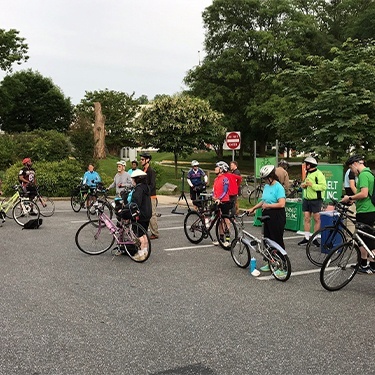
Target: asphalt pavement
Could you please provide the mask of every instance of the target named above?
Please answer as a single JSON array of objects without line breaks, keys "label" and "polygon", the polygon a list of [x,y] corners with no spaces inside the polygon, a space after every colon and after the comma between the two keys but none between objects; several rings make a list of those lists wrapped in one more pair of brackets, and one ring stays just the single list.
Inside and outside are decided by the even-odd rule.
[{"label": "asphalt pavement", "polygon": [[[301,237],[293,232],[285,232],[285,240],[293,271],[291,278],[284,284],[265,274],[257,278],[250,275],[248,270],[237,268],[229,253],[213,245],[207,238],[197,245],[190,243],[184,235],[183,223],[187,210],[185,205],[177,206],[177,213],[170,212],[176,207],[178,197],[159,196],[159,218],[160,238],[152,242],[152,254],[147,262],[138,265],[127,256],[113,257],[110,251],[98,256],[89,256],[79,251],[75,243],[75,232],[86,220],[85,212],[73,213],[68,200],[56,201],[56,215],[45,219],[40,229],[22,230],[14,221],[6,221],[0,229],[0,271],[1,289],[0,312],[1,316],[0,375],[18,375],[145,374],[150,375],[173,374],[179,375],[276,374],[372,374],[374,348],[371,326],[374,311],[375,275],[356,275],[351,283],[338,292],[329,292],[320,287],[319,270],[308,261],[303,248],[296,245]],[[259,235],[259,228],[252,226],[252,219],[248,218],[245,228]],[[263,261],[255,254],[259,267]]]}]

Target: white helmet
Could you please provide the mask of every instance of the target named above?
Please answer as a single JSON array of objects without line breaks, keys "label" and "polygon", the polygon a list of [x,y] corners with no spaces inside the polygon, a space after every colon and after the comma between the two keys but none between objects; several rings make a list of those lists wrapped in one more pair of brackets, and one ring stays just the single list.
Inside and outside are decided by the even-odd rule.
[{"label": "white helmet", "polygon": [[261,178],[265,178],[269,176],[275,169],[276,168],[272,165],[264,165],[260,170],[260,176]]},{"label": "white helmet", "polygon": [[310,157],[306,157],[304,160],[304,162],[309,164],[317,166],[318,162],[317,161],[314,157],[308,156]]},{"label": "white helmet", "polygon": [[227,172],[229,170],[229,166],[226,162],[222,161],[220,161],[216,163],[216,167],[219,167],[223,172]]},{"label": "white helmet", "polygon": [[191,166],[194,167],[195,166],[199,166],[199,162],[197,160],[193,160],[191,163]]},{"label": "white helmet", "polygon": [[144,172],[140,170],[136,170],[131,173],[131,178],[134,178],[142,176],[146,176],[148,175]]}]

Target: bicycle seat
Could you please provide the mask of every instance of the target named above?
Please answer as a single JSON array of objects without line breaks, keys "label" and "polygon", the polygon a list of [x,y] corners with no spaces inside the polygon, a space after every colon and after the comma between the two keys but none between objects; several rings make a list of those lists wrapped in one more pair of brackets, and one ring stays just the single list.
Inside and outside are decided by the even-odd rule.
[{"label": "bicycle seat", "polygon": [[270,216],[269,215],[266,215],[258,217],[258,221],[259,219],[262,223],[269,220],[270,218]]}]

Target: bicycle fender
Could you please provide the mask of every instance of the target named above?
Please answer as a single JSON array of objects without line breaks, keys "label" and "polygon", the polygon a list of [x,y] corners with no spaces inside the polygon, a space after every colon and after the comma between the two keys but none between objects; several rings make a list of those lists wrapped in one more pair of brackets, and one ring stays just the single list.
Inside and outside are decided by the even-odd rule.
[{"label": "bicycle fender", "polygon": [[267,244],[272,247],[276,249],[282,253],[283,255],[287,255],[287,253],[279,244],[272,240],[267,238],[264,239]]}]

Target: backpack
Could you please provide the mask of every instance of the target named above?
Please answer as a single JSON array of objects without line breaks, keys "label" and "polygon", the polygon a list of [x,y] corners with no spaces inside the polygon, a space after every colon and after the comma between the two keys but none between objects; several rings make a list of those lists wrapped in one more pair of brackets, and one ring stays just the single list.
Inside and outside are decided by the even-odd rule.
[{"label": "backpack", "polygon": [[371,195],[369,191],[368,195],[370,198],[373,205],[375,206],[375,176],[371,171],[367,170],[364,172],[367,172],[371,173],[374,178],[374,185],[372,193],[371,192]]},{"label": "backpack", "polygon": [[22,229],[38,229],[42,224],[43,219],[32,219],[25,223]]}]

